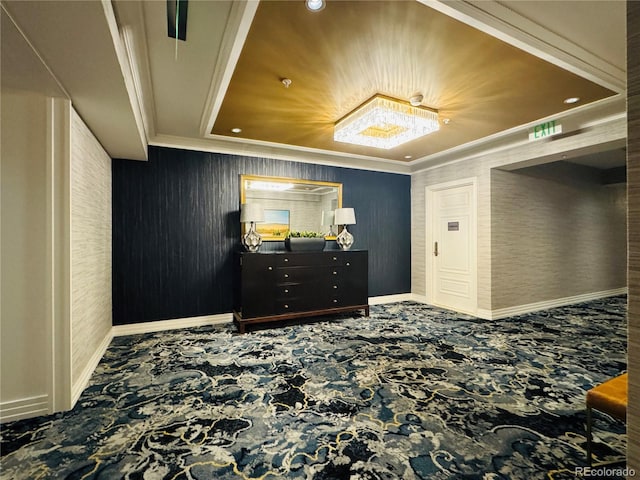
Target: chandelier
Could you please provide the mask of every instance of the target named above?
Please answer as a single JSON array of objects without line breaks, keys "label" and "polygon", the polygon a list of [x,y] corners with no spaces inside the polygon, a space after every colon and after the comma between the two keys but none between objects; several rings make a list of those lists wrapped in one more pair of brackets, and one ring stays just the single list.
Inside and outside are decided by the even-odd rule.
[{"label": "chandelier", "polygon": [[421,106],[414,106],[404,102],[380,95],[376,95],[337,122],[334,129],[334,141],[366,146],[383,149],[390,149],[438,130],[439,126],[437,111]]}]

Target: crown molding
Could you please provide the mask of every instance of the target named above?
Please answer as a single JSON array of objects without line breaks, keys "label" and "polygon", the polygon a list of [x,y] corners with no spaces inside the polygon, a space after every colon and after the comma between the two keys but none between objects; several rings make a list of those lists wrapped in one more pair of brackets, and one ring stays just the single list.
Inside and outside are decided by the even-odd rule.
[{"label": "crown molding", "polygon": [[159,134],[153,137],[148,144],[181,149],[257,157],[341,167],[410,175],[446,165],[462,162],[492,153],[520,147],[529,144],[528,131],[532,126],[553,119],[561,121],[567,133],[617,121],[626,118],[626,98],[620,94],[612,97],[551,116],[545,117],[448,150],[406,163],[373,157],[343,154],[343,153],[251,140],[212,135],[200,139]]},{"label": "crown molding", "polygon": [[147,151],[143,146],[147,144],[148,138],[148,133],[145,128],[141,105],[142,99],[138,95],[136,90],[132,64],[125,45],[119,31],[114,9],[110,0],[102,0],[102,5],[109,32],[111,36],[116,57],[124,80],[124,84],[137,131],[137,136],[142,147],[141,154],[144,159],[147,159]]},{"label": "crown molding", "polygon": [[145,16],[142,2],[117,2],[115,6],[120,24],[120,36],[126,52],[137,103],[142,119],[147,138],[152,138],[156,132],[156,113],[151,76],[150,59],[149,61]]},{"label": "crown molding", "polygon": [[544,27],[520,15],[501,3],[493,0],[474,2],[467,0],[452,2],[440,0],[416,0],[421,3],[527,52],[611,90],[617,93],[623,93],[626,89],[626,72],[619,68],[594,55],[578,45],[558,35]]},{"label": "crown molding", "polygon": [[528,135],[528,130],[535,125],[551,120],[558,120],[563,124],[566,133],[626,118],[626,97],[622,95],[615,96],[539,119],[447,150],[415,160],[410,163],[411,173],[416,173],[430,169],[464,161],[481,156],[529,144]]},{"label": "crown molding", "polygon": [[223,136],[209,136],[203,139],[198,139],[160,134],[154,137],[149,143],[150,145],[216,153],[220,153],[262,158],[266,158],[347,168],[410,175],[409,165],[395,161],[367,157],[363,157],[301,147],[292,147],[279,144],[228,138]]},{"label": "crown molding", "polygon": [[248,1],[236,1],[232,2],[229,18],[223,35],[222,42],[214,70],[214,72],[202,115],[200,125],[200,136],[207,136],[212,130],[234,71],[259,4],[259,0],[250,0]]}]

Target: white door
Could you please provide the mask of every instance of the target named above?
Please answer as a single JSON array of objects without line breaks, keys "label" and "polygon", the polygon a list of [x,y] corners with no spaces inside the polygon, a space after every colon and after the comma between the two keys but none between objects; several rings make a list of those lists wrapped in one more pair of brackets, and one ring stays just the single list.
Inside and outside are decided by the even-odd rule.
[{"label": "white door", "polygon": [[477,309],[476,210],[476,192],[475,179],[427,188],[427,218],[431,220],[427,224],[429,241],[428,247],[430,258],[431,282],[431,303],[457,311],[475,314]]}]

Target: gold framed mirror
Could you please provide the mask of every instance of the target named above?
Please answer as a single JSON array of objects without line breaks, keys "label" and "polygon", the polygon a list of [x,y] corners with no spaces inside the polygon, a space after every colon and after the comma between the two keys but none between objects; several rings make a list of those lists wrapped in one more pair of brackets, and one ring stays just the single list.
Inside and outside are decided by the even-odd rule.
[{"label": "gold framed mirror", "polygon": [[[260,204],[264,212],[264,221],[256,224],[256,228],[262,237],[263,241],[283,241],[290,231],[323,233],[326,240],[335,240],[339,228],[333,224],[333,213],[336,208],[342,208],[342,183],[289,178],[251,175],[240,175],[240,205],[250,203]],[[246,224],[242,223],[241,228],[242,235],[246,234]]]}]

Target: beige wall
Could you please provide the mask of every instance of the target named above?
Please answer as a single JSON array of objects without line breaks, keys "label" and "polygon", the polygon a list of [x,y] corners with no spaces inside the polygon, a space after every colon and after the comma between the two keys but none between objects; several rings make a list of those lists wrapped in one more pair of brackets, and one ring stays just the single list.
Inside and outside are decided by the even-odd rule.
[{"label": "beige wall", "polygon": [[640,49],[640,2],[628,1],[627,6],[627,53],[627,61],[628,137],[627,164],[628,180],[629,266],[628,281],[629,285],[628,348],[629,391],[627,422],[628,441],[627,452],[628,467],[634,469],[637,476],[640,471],[640,56],[636,54]]},{"label": "beige wall", "polygon": [[1,107],[2,132],[0,173],[1,183],[0,216],[1,220],[0,309],[0,404],[3,416],[19,415],[29,412],[33,415],[47,414],[50,399],[47,380],[49,376],[50,350],[47,340],[49,333],[47,322],[47,255],[46,224],[47,191],[46,176],[46,120],[47,104],[44,96],[25,92],[14,92],[3,89]]},{"label": "beige wall", "polygon": [[425,219],[426,221],[425,187],[455,180],[473,177],[477,178],[478,194],[477,242],[478,262],[478,309],[490,311],[495,308],[492,304],[492,246],[491,242],[492,230],[492,210],[491,169],[501,167],[544,158],[559,157],[562,152],[568,152],[606,143],[624,141],[626,134],[626,123],[624,119],[615,119],[587,129],[583,133],[551,142],[530,142],[524,141],[520,145],[418,172],[412,175],[412,293],[419,296],[426,296],[426,257],[432,250],[427,251]]},{"label": "beige wall", "polygon": [[72,110],[71,117],[71,255],[72,311],[71,328],[72,334],[71,375],[74,400],[81,393],[111,337],[112,316],[111,261],[111,159],[76,112]]},{"label": "beige wall", "polygon": [[603,186],[598,169],[562,162],[558,162],[512,171],[491,170],[492,309],[498,309],[626,287],[626,189],[625,185]]}]

